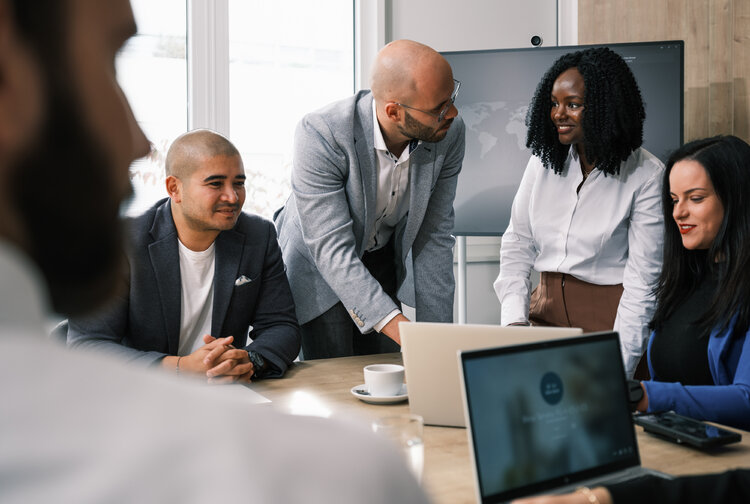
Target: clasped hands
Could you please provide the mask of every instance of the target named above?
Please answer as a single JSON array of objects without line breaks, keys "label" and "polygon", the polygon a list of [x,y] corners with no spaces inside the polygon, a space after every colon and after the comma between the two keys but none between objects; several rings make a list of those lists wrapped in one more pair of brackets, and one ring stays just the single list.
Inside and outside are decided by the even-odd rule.
[{"label": "clasped hands", "polygon": [[233,336],[218,339],[208,335],[203,336],[204,345],[190,354],[179,359],[179,372],[200,375],[204,375],[210,384],[241,383],[249,383],[254,373],[253,365],[249,359],[247,351],[235,348],[232,344]]}]

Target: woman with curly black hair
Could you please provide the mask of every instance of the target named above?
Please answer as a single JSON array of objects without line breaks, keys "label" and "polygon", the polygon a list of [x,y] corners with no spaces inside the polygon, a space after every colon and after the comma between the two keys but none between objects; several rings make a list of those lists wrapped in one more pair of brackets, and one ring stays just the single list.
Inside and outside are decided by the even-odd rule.
[{"label": "woman with curly black hair", "polygon": [[[641,147],[645,112],[639,88],[627,64],[619,55],[606,48],[592,48],[564,55],[547,71],[537,88],[527,115],[527,145],[533,152],[514,200],[510,223],[502,238],[500,274],[493,285],[501,303],[501,323],[581,327],[586,331],[616,329],[620,334],[626,371],[632,377],[648,338],[648,325],[654,310],[653,288],[661,267],[662,221],[660,194],[664,164]],[[532,268],[542,273],[539,285],[531,294],[530,273]]]}]

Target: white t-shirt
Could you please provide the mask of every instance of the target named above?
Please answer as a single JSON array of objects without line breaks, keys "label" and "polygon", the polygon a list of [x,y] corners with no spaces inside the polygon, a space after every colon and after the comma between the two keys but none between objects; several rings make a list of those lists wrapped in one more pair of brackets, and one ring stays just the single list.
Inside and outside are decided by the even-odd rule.
[{"label": "white t-shirt", "polygon": [[620,333],[626,372],[631,375],[646,347],[649,335],[648,326],[656,305],[651,291],[661,270],[662,258],[663,222],[661,203],[661,190],[664,167],[660,160],[642,148],[635,150],[620,166],[620,175],[606,175],[598,170],[592,171],[577,193],[583,177],[576,149],[571,147],[564,171],[560,175],[544,167],[540,159],[534,156],[530,159],[513,203],[510,223],[502,238],[500,273],[493,286],[501,304],[501,324],[528,321],[531,284],[529,278],[531,269],[541,272],[561,272],[597,285],[623,284],[624,291],[619,304],[614,329]]},{"label": "white t-shirt", "polygon": [[197,252],[189,249],[178,240],[181,282],[181,312],[179,346],[177,355],[182,356],[188,355],[204,345],[203,335],[211,333],[211,325],[214,291],[215,251],[215,241],[206,250]]},{"label": "white t-shirt", "polygon": [[281,414],[266,406],[243,405],[216,396],[210,387],[156,370],[137,368],[103,354],[65,348],[46,337],[43,325],[45,304],[38,272],[14,249],[0,240],[0,487],[0,502],[7,504],[30,504],[54,502],[97,503],[157,503],[254,502],[266,504],[353,502],[364,504],[408,503],[427,504],[427,499],[399,454],[386,443],[380,442],[367,426],[326,419]]}]

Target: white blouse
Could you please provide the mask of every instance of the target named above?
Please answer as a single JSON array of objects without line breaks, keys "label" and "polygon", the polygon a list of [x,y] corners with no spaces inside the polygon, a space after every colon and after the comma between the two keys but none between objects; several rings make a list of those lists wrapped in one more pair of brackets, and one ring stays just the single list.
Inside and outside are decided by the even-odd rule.
[{"label": "white blouse", "polygon": [[560,272],[597,285],[623,284],[624,291],[619,304],[614,330],[619,331],[626,373],[631,376],[647,344],[649,333],[647,326],[655,309],[652,290],[661,269],[662,257],[663,224],[661,202],[661,189],[664,166],[658,158],[642,148],[635,150],[621,166],[619,175],[607,175],[594,169],[576,194],[576,189],[583,179],[579,158],[572,146],[561,175],[544,167],[540,159],[534,156],[530,159],[513,203],[510,222],[502,238],[500,258],[500,274],[493,285],[501,305],[501,323],[505,325],[528,320],[531,283],[529,279],[531,268],[541,272]]}]

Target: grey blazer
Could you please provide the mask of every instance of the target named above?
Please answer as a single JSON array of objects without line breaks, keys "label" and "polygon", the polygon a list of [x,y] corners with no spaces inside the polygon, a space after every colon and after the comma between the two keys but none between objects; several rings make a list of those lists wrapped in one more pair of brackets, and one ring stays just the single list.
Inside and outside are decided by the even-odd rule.
[{"label": "grey blazer", "polygon": [[[372,96],[369,91],[361,91],[354,96],[332,104],[303,118],[296,130],[292,179],[292,194],[275,220],[300,323],[305,323],[320,315],[340,300],[363,333],[397,307],[361,262],[370,233],[374,228],[376,217],[377,163],[374,147]],[[416,309],[417,320],[452,322],[454,292],[452,231],[454,220],[453,201],[464,154],[465,128],[461,117],[456,117],[446,137],[439,143],[423,143],[410,154],[410,205],[408,213],[396,227],[395,238],[399,300]]]},{"label": "grey blazer", "polygon": [[[129,245],[127,251],[129,270],[123,292],[109,307],[90,317],[70,320],[68,332],[68,345],[73,346],[94,347],[143,364],[155,364],[167,355],[176,355],[179,342],[181,307],[181,283],[176,229],[171,215],[170,200],[160,201],[143,215],[129,221]],[[215,337],[234,336],[234,346],[258,352],[273,365],[266,377],[281,376],[300,351],[299,327],[294,312],[294,306],[273,224],[257,216],[242,213],[234,229],[221,232],[216,239],[216,261],[214,277],[214,298],[211,333]],[[235,281],[242,276],[249,280],[239,285]],[[250,326],[252,342],[247,344]]]}]

